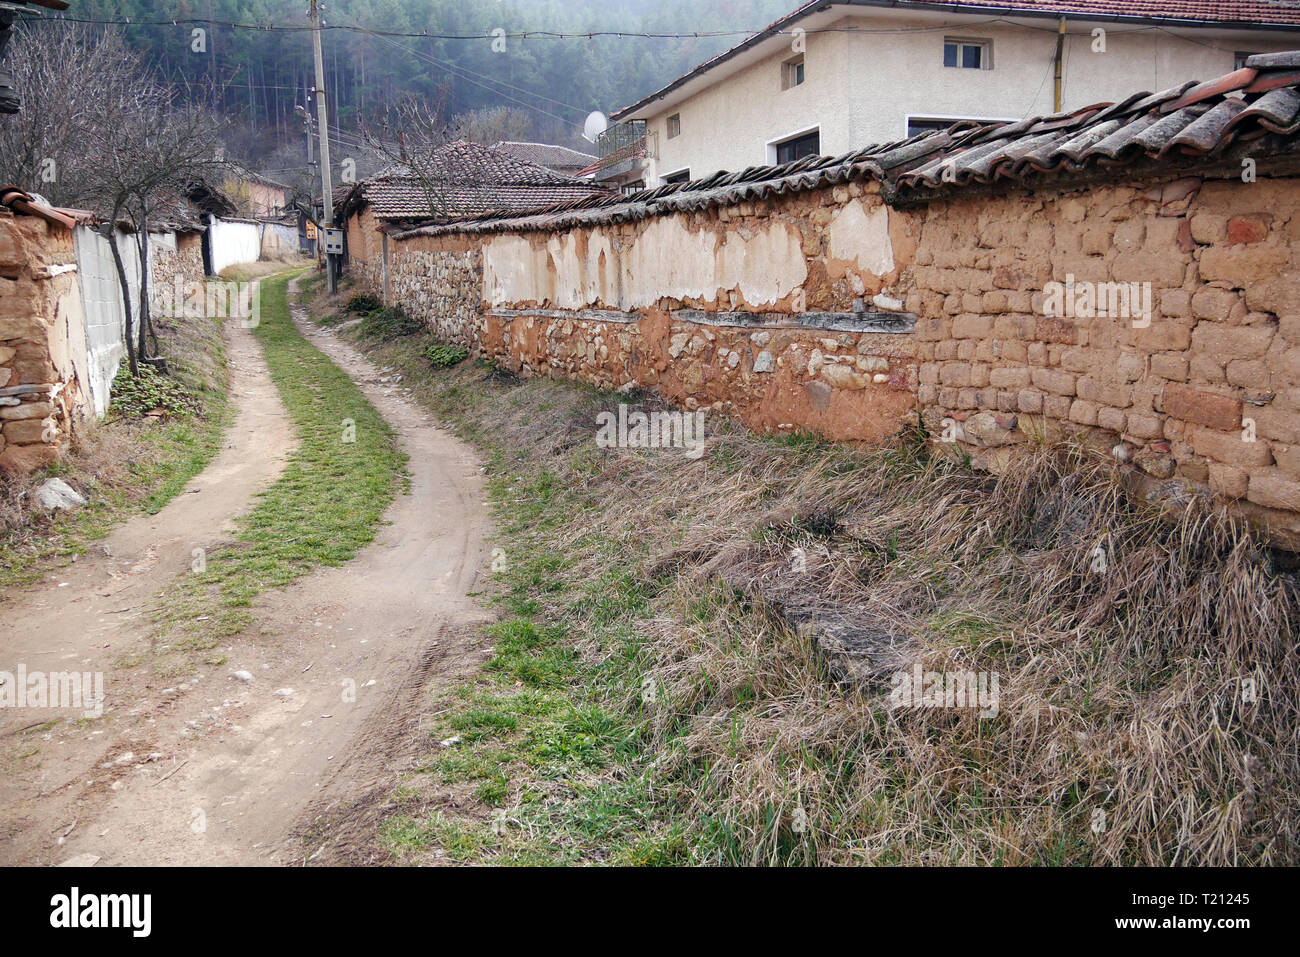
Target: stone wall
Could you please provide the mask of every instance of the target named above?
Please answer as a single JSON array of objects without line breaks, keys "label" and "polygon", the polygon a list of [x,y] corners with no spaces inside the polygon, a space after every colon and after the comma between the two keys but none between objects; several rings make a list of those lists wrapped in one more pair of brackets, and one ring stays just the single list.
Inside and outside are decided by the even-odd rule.
[{"label": "stone wall", "polygon": [[472,347],[478,346],[484,337],[481,304],[482,274],[482,254],[478,244],[443,240],[419,239],[391,246],[389,260],[389,298],[399,303],[412,315],[421,318],[437,336],[445,341]]},{"label": "stone wall", "polygon": [[202,234],[198,231],[169,234],[162,234],[155,239],[151,237],[150,251],[151,263],[151,284],[173,284],[178,276],[181,287],[202,282],[205,277],[202,253]]},{"label": "stone wall", "polygon": [[[1278,542],[1300,548],[1300,192],[1294,179],[1183,179],[1154,183],[1112,183],[1074,190],[1004,191],[939,199],[906,208],[890,207],[870,179],[704,210],[565,230],[447,232],[388,239],[390,298],[430,321],[445,338],[464,342],[521,374],[561,375],[616,389],[636,384],[685,405],[734,415],[753,428],[777,431],[808,428],[837,439],[883,441],[919,415],[937,446],[964,450],[981,466],[1004,468],[1016,447],[1041,436],[1080,438],[1123,464],[1147,492],[1175,499],[1210,494],[1269,528]],[[384,269],[373,257],[356,273],[372,285]]]}]

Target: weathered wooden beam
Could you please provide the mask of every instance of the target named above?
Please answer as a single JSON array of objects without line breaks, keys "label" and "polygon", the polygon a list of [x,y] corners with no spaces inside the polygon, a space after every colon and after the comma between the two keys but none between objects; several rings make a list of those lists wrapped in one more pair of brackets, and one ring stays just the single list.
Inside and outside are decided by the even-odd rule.
[{"label": "weathered wooden beam", "polygon": [[[672,310],[670,314],[674,320],[707,326],[776,329],[802,329],[887,334],[905,334],[914,331],[916,314],[888,312],[807,312],[794,314],[786,313],[734,311],[718,312],[690,309]],[[642,313],[616,310],[588,309],[567,310],[539,309],[518,310],[494,308],[487,311],[487,315],[507,320],[522,317],[626,323],[638,322]]]},{"label": "weathered wooden beam", "polygon": [[761,313],[740,311],[714,312],[699,310],[676,310],[671,313],[673,319],[704,325],[752,328],[799,328],[835,331],[894,334],[909,333],[913,331],[916,319],[915,314],[888,312],[845,312]]}]

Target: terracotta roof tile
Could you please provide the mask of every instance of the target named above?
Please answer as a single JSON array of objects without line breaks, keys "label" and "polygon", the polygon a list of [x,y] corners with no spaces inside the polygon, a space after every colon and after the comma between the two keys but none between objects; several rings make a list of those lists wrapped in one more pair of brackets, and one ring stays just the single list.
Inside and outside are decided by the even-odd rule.
[{"label": "terracotta roof tile", "polygon": [[336,196],[336,202],[347,210],[361,203],[368,204],[377,218],[384,221],[457,217],[535,209],[594,196],[608,197],[609,191],[586,180],[575,178],[518,158],[507,150],[461,141],[440,148],[420,167],[418,176],[408,167],[397,166]]}]

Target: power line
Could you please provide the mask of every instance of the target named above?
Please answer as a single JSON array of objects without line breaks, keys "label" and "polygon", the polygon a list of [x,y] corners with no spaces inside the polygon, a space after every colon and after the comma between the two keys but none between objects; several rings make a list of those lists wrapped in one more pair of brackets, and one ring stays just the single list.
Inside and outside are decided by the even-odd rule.
[{"label": "power line", "polygon": [[[379,37],[397,48],[416,57],[438,65],[464,80],[517,105],[565,123],[571,122],[562,117],[528,103],[524,102],[467,75],[461,74],[461,68],[448,64],[420,51],[410,50],[393,40],[386,37]],[[574,107],[562,104],[567,108],[580,112],[586,112]]]},{"label": "power line", "polygon": [[[593,30],[570,32],[527,30],[512,33],[502,30],[464,34],[388,31],[351,24],[322,24],[321,32],[349,32],[388,38],[437,39],[441,40],[562,39],[628,38],[633,39],[704,39],[722,37],[747,37],[759,35],[764,30],[722,30],[661,33],[615,30]],[[264,32],[310,33],[312,26],[265,23],[245,23],[207,18],[183,18],[151,20],[77,18],[63,15],[47,16],[27,14],[16,18],[23,22],[64,23],[123,26],[208,26]],[[846,27],[802,28],[774,31],[772,35],[781,36],[845,33],[888,35],[931,32],[951,32],[952,25],[880,28]],[[967,28],[1001,24],[1010,24],[1037,31],[1055,33],[1058,29],[1014,22],[1004,16],[964,24]],[[1154,24],[1129,30],[1110,31],[1117,35],[1155,30],[1169,31],[1163,25]],[[1224,21],[1225,28],[1233,25]]]}]

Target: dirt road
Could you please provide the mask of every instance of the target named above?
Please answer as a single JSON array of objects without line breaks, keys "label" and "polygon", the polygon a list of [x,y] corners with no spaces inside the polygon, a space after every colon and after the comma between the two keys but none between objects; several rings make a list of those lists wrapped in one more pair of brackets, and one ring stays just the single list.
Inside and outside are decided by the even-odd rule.
[{"label": "dirt road", "polygon": [[[194,546],[210,550],[231,533],[230,519],[250,509],[252,496],[275,479],[292,448],[293,432],[268,376],[260,348],[247,329],[228,329],[237,419],[219,458],[161,513],[120,526],[105,545],[11,605],[0,641],[0,669],[103,671],[106,684],[105,716],[82,721],[64,720],[79,713],[0,709],[0,863],[96,862],[100,865],[271,864],[373,859],[369,840],[353,824],[369,806],[389,798],[398,775],[422,749],[424,704],[433,689],[471,673],[485,655],[474,636],[487,615],[469,596],[484,566],[482,476],[473,451],[439,428],[385,375],[334,336],[309,326],[296,306],[298,327],[360,384],[367,397],[398,432],[409,461],[412,487],[389,508],[376,540],[344,567],[320,570],[282,591],[263,594],[253,607],[255,624],[222,648],[228,662],[182,683],[159,681],[146,666],[123,668],[113,664],[149,637],[142,607],[188,567]],[[57,725],[32,727],[58,714]]]}]

